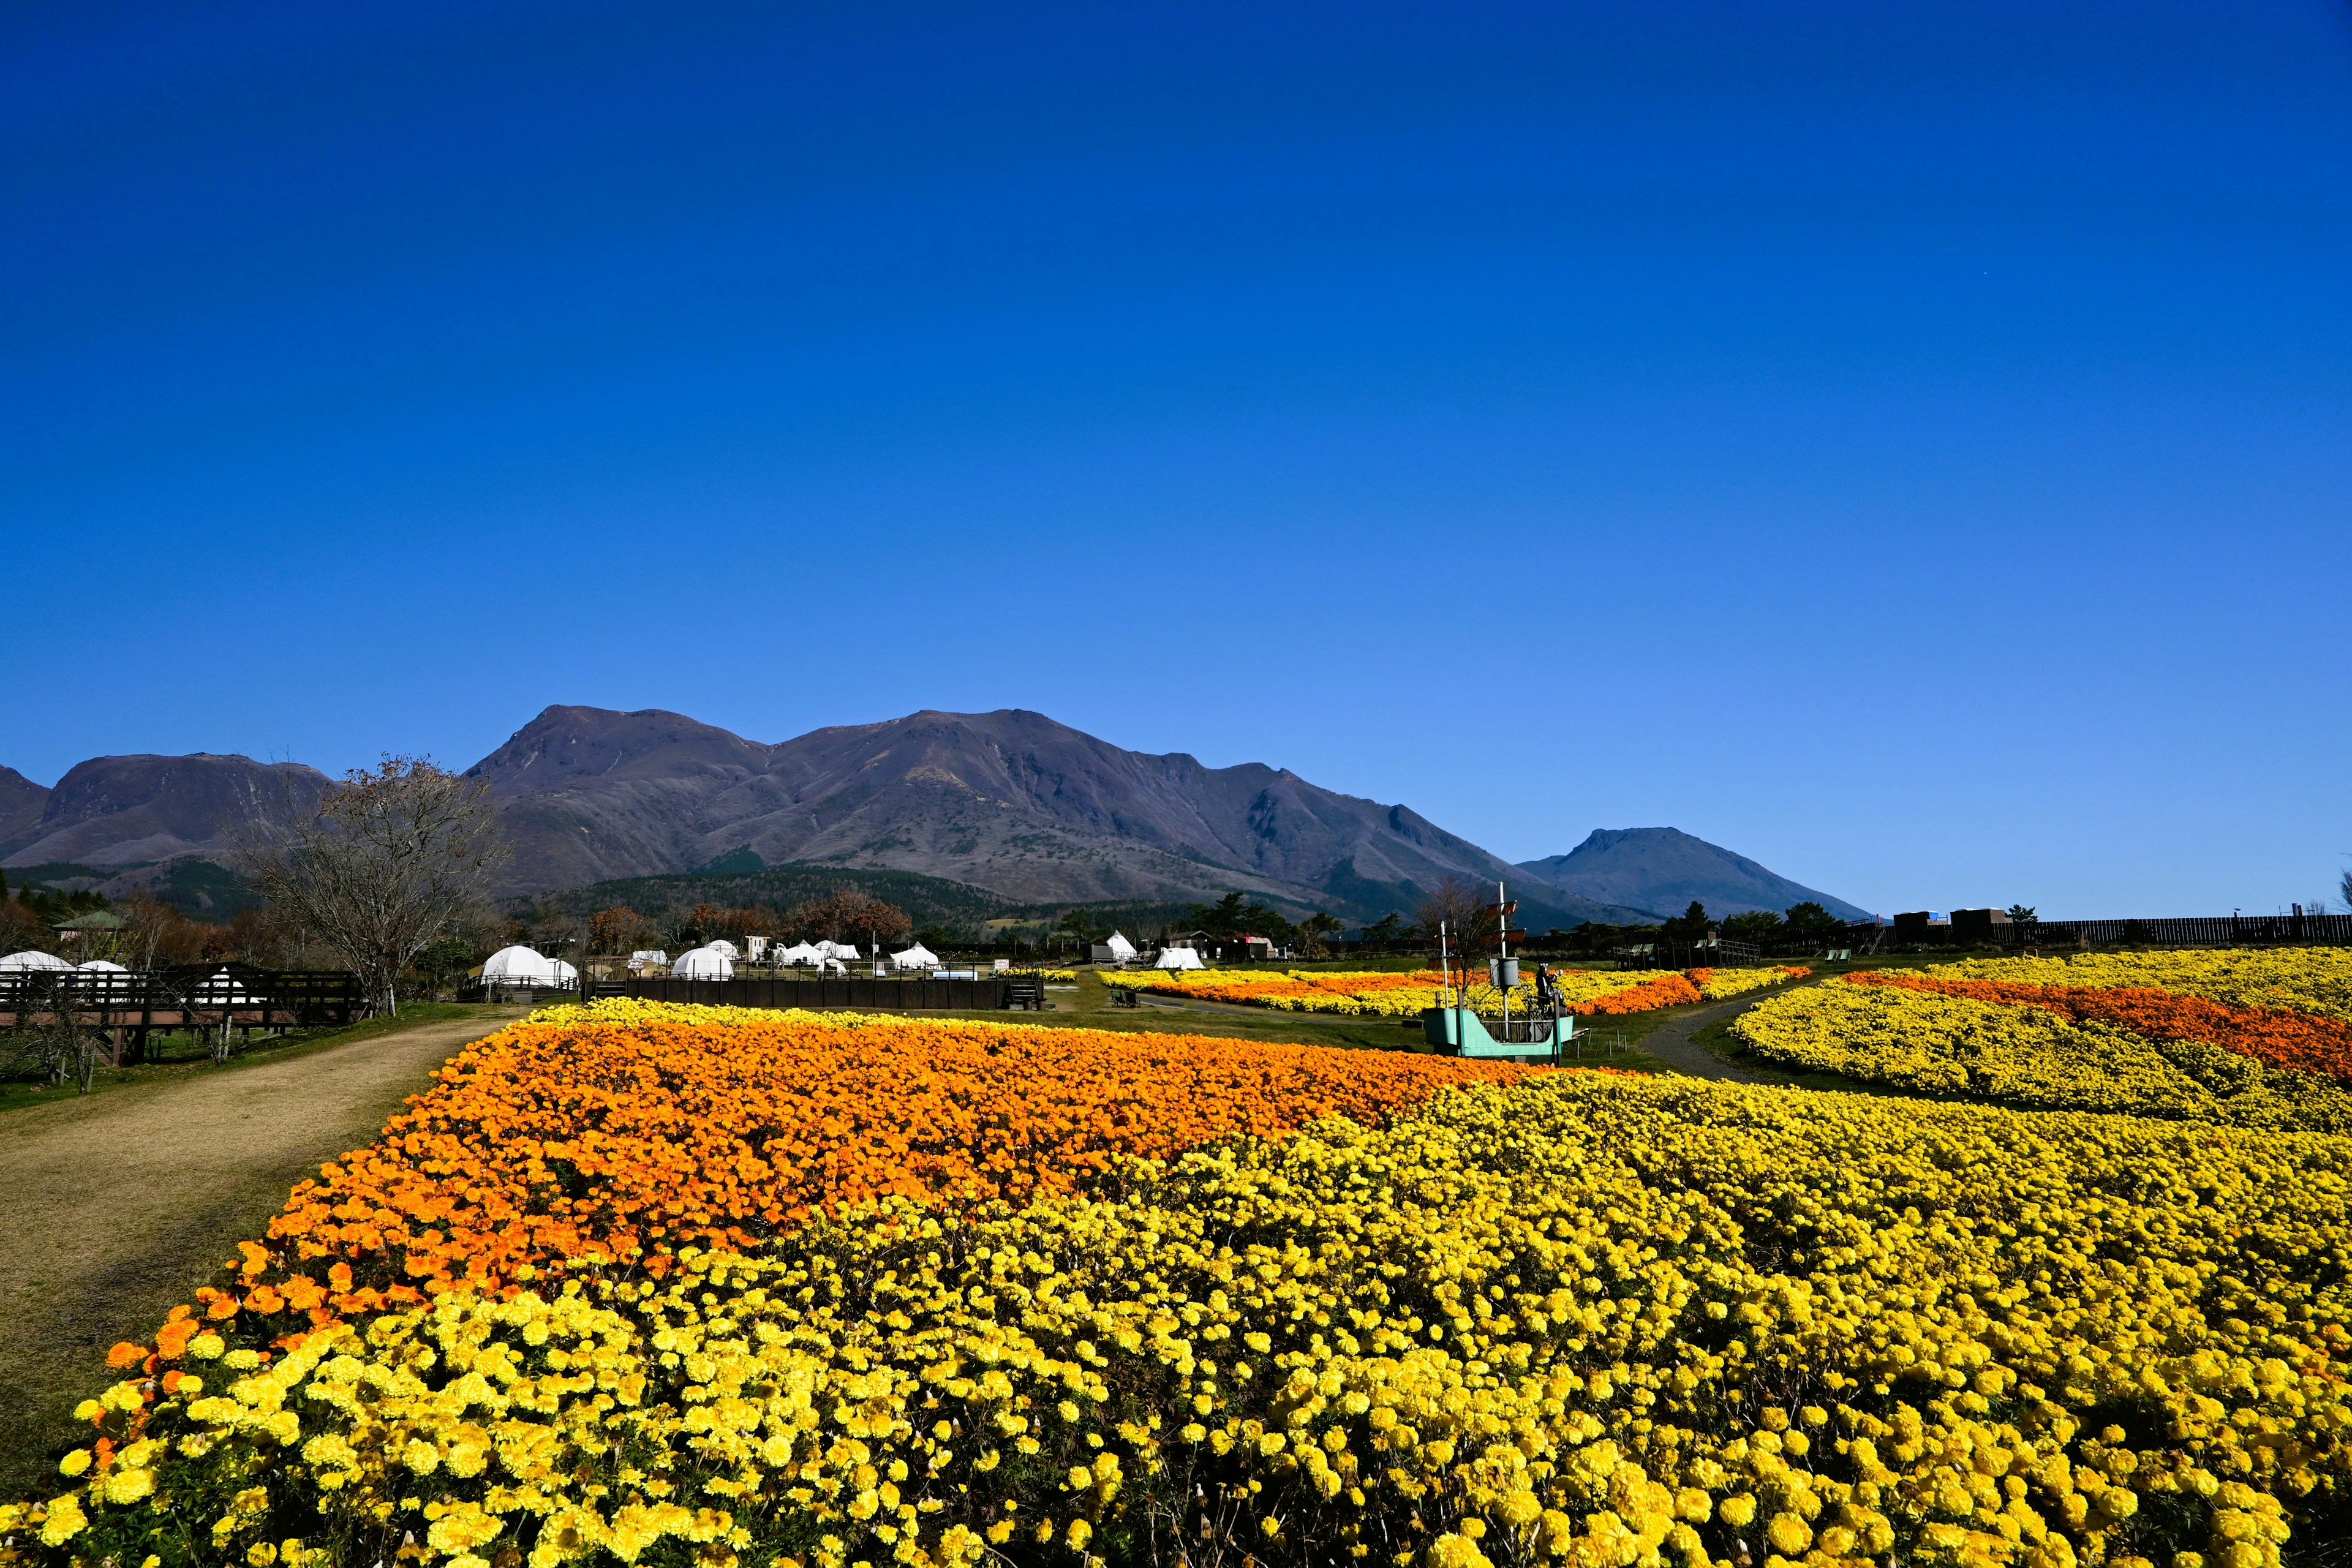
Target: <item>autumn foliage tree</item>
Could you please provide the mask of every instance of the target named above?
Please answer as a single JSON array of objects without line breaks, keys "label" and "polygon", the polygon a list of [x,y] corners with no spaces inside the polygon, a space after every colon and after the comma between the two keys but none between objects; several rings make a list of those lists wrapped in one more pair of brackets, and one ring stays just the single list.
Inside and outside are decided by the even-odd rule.
[{"label": "autumn foliage tree", "polygon": [[912,931],[913,922],[905,910],[853,888],[842,888],[821,900],[802,903],[788,913],[784,921],[788,933],[803,940],[856,941],[864,937],[884,942],[900,940]]}]

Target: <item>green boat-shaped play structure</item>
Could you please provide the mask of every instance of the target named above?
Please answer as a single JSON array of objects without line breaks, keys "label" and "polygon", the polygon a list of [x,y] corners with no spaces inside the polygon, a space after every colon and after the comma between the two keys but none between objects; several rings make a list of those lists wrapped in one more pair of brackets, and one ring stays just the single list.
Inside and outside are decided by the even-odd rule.
[{"label": "green boat-shaped play structure", "polygon": [[1576,1040],[1576,1016],[1565,1008],[1545,966],[1537,967],[1535,1005],[1518,1016],[1511,1016],[1511,997],[1519,977],[1519,960],[1510,955],[1509,942],[1517,935],[1508,923],[1516,907],[1498,882],[1496,902],[1486,910],[1498,952],[1487,963],[1488,988],[1500,995],[1499,1016],[1491,1019],[1471,1004],[1473,983],[1468,953],[1457,951],[1456,940],[1468,934],[1453,930],[1451,921],[1439,921],[1441,1005],[1423,1011],[1425,1039],[1438,1052],[1467,1058],[1507,1058],[1560,1063],[1565,1047]]},{"label": "green boat-shaped play structure", "polygon": [[1551,1016],[1542,1016],[1487,1019],[1467,1005],[1426,1008],[1423,1014],[1426,1041],[1439,1052],[1468,1058],[1489,1058],[1536,1060],[1558,1064],[1563,1049],[1575,1039],[1576,1014],[1562,1012]]}]

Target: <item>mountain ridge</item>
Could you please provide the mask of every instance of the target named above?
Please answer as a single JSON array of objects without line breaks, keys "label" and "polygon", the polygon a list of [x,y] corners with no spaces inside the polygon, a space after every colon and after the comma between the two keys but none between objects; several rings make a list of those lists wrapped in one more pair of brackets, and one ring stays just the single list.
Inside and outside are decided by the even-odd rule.
[{"label": "mountain ridge", "polygon": [[[620,879],[700,871],[727,860],[912,873],[967,885],[1013,903],[1207,902],[1234,889],[1300,912],[1316,908],[1362,920],[1412,907],[1444,879],[1514,882],[1523,921],[1538,930],[1582,922],[1647,923],[1664,910],[1623,878],[1560,876],[1567,855],[1517,868],[1405,806],[1339,793],[1261,763],[1211,769],[1187,752],[1132,752],[1026,709],[965,714],[931,710],[872,723],[825,727],[778,743],[761,742],[668,710],[619,710],[559,703],[546,708],[466,772],[487,785],[515,853],[494,893],[530,897]],[[64,863],[124,868],[197,856],[226,862],[237,837],[268,813],[307,808],[332,782],[308,766],[202,753],[89,759],[48,789],[0,769],[0,867]],[[1759,885],[1798,886],[1728,852],[1688,839]]]}]

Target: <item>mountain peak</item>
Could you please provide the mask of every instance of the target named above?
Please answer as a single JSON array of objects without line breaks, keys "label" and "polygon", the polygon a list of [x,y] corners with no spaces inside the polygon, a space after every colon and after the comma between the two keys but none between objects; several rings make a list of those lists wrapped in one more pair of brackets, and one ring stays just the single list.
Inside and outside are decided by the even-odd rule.
[{"label": "mountain peak", "polygon": [[1755,861],[1671,826],[1638,828],[1595,829],[1570,853],[1521,863],[1519,868],[1557,888],[1589,898],[1632,905],[1662,916],[1677,914],[1695,900],[1720,917],[1759,909],[1780,913],[1797,902],[1814,900],[1845,920],[1868,919],[1869,911],[1782,877]]}]

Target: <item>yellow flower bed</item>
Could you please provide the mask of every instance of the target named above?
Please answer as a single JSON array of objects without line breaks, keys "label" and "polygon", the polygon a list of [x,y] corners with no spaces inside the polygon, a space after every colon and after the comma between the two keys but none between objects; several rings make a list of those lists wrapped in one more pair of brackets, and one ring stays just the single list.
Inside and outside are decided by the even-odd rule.
[{"label": "yellow flower bed", "polygon": [[1297,1137],[1124,1165],[1081,1195],[941,1215],[900,1203],[816,1223],[752,1259],[689,1253],[667,1282],[622,1276],[498,1302],[465,1295],[324,1331],[273,1359],[206,1333],[144,1433],[55,1503],[0,1514],[11,1560],[153,1563],[519,1564],[972,1563],[1510,1564],[1904,1563],[2279,1568],[2282,1545],[2320,1545],[2350,1526],[2345,1238],[2352,1229],[2352,1140],[1590,1074],[1546,1074],[1518,1087],[1457,1090],[1381,1132],[1331,1120]]},{"label": "yellow flower bed", "polygon": [[2352,950],[2305,948],[2268,951],[2202,951],[2076,954],[2032,959],[2011,958],[1968,961],[1933,966],[1923,972],[1934,976],[2060,985],[2114,987],[2152,987],[2245,1007],[2282,1008],[2352,1021]]},{"label": "yellow flower bed", "polygon": [[1722,1000],[1802,977],[1811,972],[1801,966],[1762,966],[1731,968],[1695,969],[1685,973],[1696,984],[1702,998],[1708,1001]]},{"label": "yellow flower bed", "polygon": [[2217,1044],[2200,1040],[2152,1041],[2117,1026],[2095,1022],[2074,1023],[2038,1007],[1989,1002],[1883,985],[1828,984],[1763,1002],[1735,1018],[1730,1032],[1759,1055],[1784,1066],[1924,1091],[1969,1095],[2014,1104],[2228,1122],[2246,1126],[2352,1131],[2352,1095],[2322,1077],[2273,1069]]},{"label": "yellow flower bed", "polygon": [[[1242,971],[1155,971],[1104,973],[1105,984],[1123,989],[1146,990],[1272,1009],[1348,1016],[1410,1017],[1440,1004],[1441,992],[1433,972]],[[1554,975],[1565,1005],[1571,1008],[1657,980],[1656,972],[1562,970]],[[1510,993],[1513,1012],[1524,1012],[1533,1005],[1533,964],[1523,965],[1524,981]],[[1493,1010],[1501,1009],[1501,994],[1482,984],[1478,988]],[[1784,972],[1724,971],[1713,972],[1721,975],[1768,973],[1777,980]]]}]

